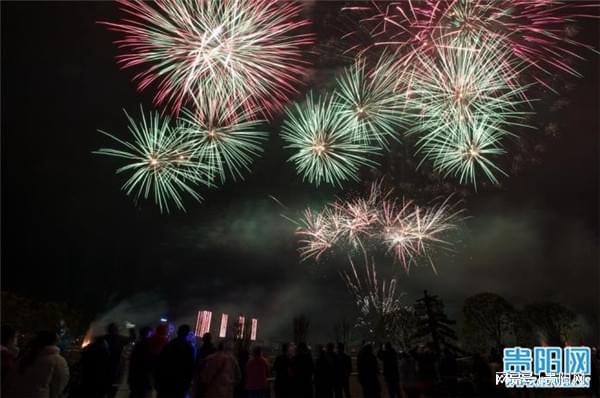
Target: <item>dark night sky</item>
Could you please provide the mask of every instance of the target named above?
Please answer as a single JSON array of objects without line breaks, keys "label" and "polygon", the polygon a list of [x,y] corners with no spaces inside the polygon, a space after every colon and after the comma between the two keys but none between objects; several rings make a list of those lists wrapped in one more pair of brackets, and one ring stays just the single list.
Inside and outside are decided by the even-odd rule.
[{"label": "dark night sky", "polygon": [[[299,312],[307,313],[324,336],[330,328],[328,318],[334,320],[352,312],[352,304],[336,272],[336,259],[321,264],[299,263],[292,225],[279,215],[284,210],[268,197],[272,195],[289,206],[288,215],[293,215],[307,205],[321,203],[343,192],[300,183],[291,166],[285,163],[286,155],[276,134],[280,121],[272,122],[272,136],[247,179],[204,193],[205,203],[186,202],[188,211],[163,215],[149,202],[137,206],[120,189],[122,177],[113,174],[120,162],[92,155],[92,151],[110,143],[95,130],[101,128],[125,138],[127,124],[121,109],[137,112],[140,103],[150,108],[150,93],[137,93],[131,80],[132,71],[120,71],[115,62],[114,35],[95,21],[118,18],[117,6],[110,2],[19,2],[2,2],[2,289],[38,298],[65,301],[92,314],[105,312],[119,302],[126,312],[146,313],[153,318],[158,311],[185,320],[200,306],[253,313],[265,320],[271,334],[279,336],[289,332],[289,319]],[[586,322],[597,330],[599,306],[598,237],[598,160],[599,56],[586,52],[586,60],[577,64],[584,78],[571,80],[572,90],[550,98],[568,100],[568,106],[559,110],[535,109],[558,123],[560,136],[550,139],[539,132],[528,133],[545,146],[539,162],[505,181],[501,189],[485,189],[464,200],[469,218],[456,253],[438,260],[439,276],[424,266],[401,278],[402,290],[408,291],[410,302],[425,288],[443,296],[451,314],[458,315],[463,298],[483,290],[501,293],[518,305],[541,300],[558,300],[584,315]],[[581,22],[580,39],[599,47],[598,23]],[[316,15],[338,6],[331,2],[325,5],[318,3],[310,10]]]}]

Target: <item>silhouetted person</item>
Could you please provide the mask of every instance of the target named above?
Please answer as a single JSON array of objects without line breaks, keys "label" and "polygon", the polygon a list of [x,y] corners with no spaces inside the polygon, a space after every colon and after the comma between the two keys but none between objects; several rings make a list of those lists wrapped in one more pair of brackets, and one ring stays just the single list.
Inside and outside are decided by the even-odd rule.
[{"label": "silhouetted person", "polygon": [[66,351],[69,347],[71,343],[71,337],[69,329],[66,324],[63,318],[59,322],[57,329],[58,342],[57,346],[60,348],[61,352]]},{"label": "silhouetted person", "polygon": [[591,358],[591,372],[590,389],[594,398],[600,397],[600,350],[596,347],[592,347]]},{"label": "silhouetted person", "polygon": [[150,349],[150,343],[151,327],[142,327],[140,331],[139,339],[133,347],[130,358],[129,363],[128,382],[130,390],[130,398],[150,398],[153,388],[153,379],[152,356]]},{"label": "silhouetted person", "polygon": [[449,395],[453,396],[456,392],[457,376],[457,367],[456,358],[449,348],[445,347],[442,354],[440,361],[439,372],[442,383],[446,386]]},{"label": "silhouetted person", "polygon": [[[212,341],[212,337],[211,333],[206,332],[202,337],[202,343],[197,350],[196,355],[196,373],[200,375],[205,365],[206,358],[217,351],[217,349]],[[196,398],[201,398],[205,396],[205,392],[203,390],[204,387],[199,381],[195,387],[196,391],[195,392]]]},{"label": "silhouetted person", "polygon": [[80,379],[79,383],[71,393],[70,396],[86,398],[106,397],[111,387],[110,360],[110,355],[104,335],[96,338],[82,350],[80,361]]},{"label": "silhouetted person", "polygon": [[60,350],[57,345],[58,338],[55,332],[40,332],[34,339],[29,349],[8,376],[5,387],[2,391],[2,396],[8,398],[57,398],[62,396],[69,379],[69,369],[66,361],[60,354]]},{"label": "silhouetted person", "polygon": [[491,393],[492,387],[492,377],[490,368],[487,362],[481,354],[477,353],[473,357],[473,375],[475,387],[476,392],[478,396],[483,397],[487,396]]},{"label": "silhouetted person", "polygon": [[292,369],[293,379],[295,386],[293,395],[299,397],[305,397],[309,398],[313,397],[313,385],[314,363],[311,353],[306,343],[303,342],[298,344],[296,355],[292,359],[291,365]]},{"label": "silhouetted person", "polygon": [[236,359],[240,368],[241,374],[241,379],[239,384],[235,386],[235,391],[234,396],[243,398],[246,394],[245,390],[246,372],[246,365],[249,359],[249,354],[248,350],[241,341],[238,345],[236,355]]},{"label": "silhouetted person", "polygon": [[415,350],[412,350],[408,353],[403,353],[400,355],[399,368],[401,388],[407,398],[417,398],[419,395],[419,389],[417,385],[417,374],[416,365],[417,363],[415,358],[416,354]]},{"label": "silhouetted person", "polygon": [[422,393],[427,396],[431,395],[432,393],[436,378],[436,358],[433,350],[431,344],[427,344],[424,348],[417,352],[417,368],[418,370],[417,374]]},{"label": "silhouetted person", "polygon": [[191,385],[194,368],[194,354],[191,342],[191,328],[187,325],[183,325],[178,328],[177,337],[170,342],[164,347],[159,356],[155,379],[155,387],[157,391],[157,398],[181,398],[185,397]]},{"label": "silhouetted person", "polygon": [[334,347],[333,343],[329,343],[326,349],[320,349],[318,357],[316,361],[315,370],[315,396],[318,398],[329,398],[333,396],[335,356]]},{"label": "silhouetted person", "polygon": [[399,380],[398,359],[398,355],[390,342],[386,342],[383,351],[381,348],[378,352],[378,356],[383,364],[383,372],[388,390],[389,398],[401,397],[401,394],[399,390]]},{"label": "silhouetted person", "polygon": [[336,398],[349,398],[350,396],[349,377],[352,371],[352,361],[350,356],[345,353],[345,347],[343,343],[337,343],[337,351],[334,369],[335,369],[334,390],[334,394]]},{"label": "silhouetted person", "polygon": [[360,383],[363,391],[363,396],[366,398],[378,398],[381,396],[381,392],[378,377],[379,370],[376,356],[374,355],[372,346],[369,344],[365,344],[357,356],[357,363],[359,383]]},{"label": "silhouetted person", "polygon": [[4,385],[7,375],[15,368],[18,354],[17,341],[17,331],[9,325],[2,325],[1,332],[1,345],[0,349],[1,355],[0,363],[1,367],[1,375],[2,387]]},{"label": "silhouetted person", "polygon": [[166,346],[169,341],[169,333],[167,325],[161,323],[156,327],[155,332],[151,337],[149,342],[150,344],[150,352],[156,359],[165,346]]},{"label": "silhouetted person", "polygon": [[293,391],[293,382],[292,377],[290,348],[288,343],[282,343],[281,352],[276,358],[273,366],[273,370],[275,374],[274,388],[275,394],[277,398],[286,398],[291,396]]},{"label": "silhouetted person", "polygon": [[216,352],[217,349],[212,342],[212,337],[211,333],[205,333],[202,337],[202,344],[198,350],[197,357],[197,361],[201,361],[205,359],[210,355]]},{"label": "silhouetted person", "polygon": [[267,379],[269,375],[269,367],[267,362],[263,356],[262,353],[261,347],[255,346],[253,349],[252,358],[247,363],[245,367],[246,380],[245,381],[245,389],[248,395],[248,398],[268,398],[269,394],[269,388]]},{"label": "silhouetted person", "polygon": [[229,347],[225,347],[224,343],[220,343],[217,351],[206,358],[205,366],[202,370],[200,377],[201,383],[205,386],[204,391],[206,398],[231,398],[234,394],[234,388],[241,380],[241,372],[237,361],[230,351]]},{"label": "silhouetted person", "polygon": [[122,351],[127,341],[124,337],[120,335],[118,325],[115,323],[110,323],[106,329],[107,333],[102,338],[107,348],[109,356],[108,361],[109,382],[110,386],[108,390],[108,398],[112,398],[116,395],[120,381],[121,359]]}]

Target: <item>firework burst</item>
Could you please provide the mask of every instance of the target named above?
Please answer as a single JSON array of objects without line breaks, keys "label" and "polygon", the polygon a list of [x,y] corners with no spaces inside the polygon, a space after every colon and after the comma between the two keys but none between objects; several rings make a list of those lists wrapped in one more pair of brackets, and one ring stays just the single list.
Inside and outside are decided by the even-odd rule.
[{"label": "firework burst", "polygon": [[318,186],[322,182],[340,186],[342,182],[351,179],[356,180],[358,171],[361,166],[373,166],[377,164],[367,156],[375,152],[376,148],[354,140],[353,127],[350,122],[342,113],[333,96],[319,97],[315,100],[311,92],[303,104],[296,104],[293,108],[286,111],[287,117],[283,124],[281,136],[286,144],[286,148],[292,149],[297,152],[288,160],[295,164],[297,172],[310,182]]},{"label": "firework burst", "polygon": [[503,41],[511,51],[511,56],[530,66],[529,71],[535,80],[547,87],[547,81],[557,70],[576,76],[580,74],[568,63],[567,58],[582,58],[576,52],[581,47],[593,50],[591,46],[573,40],[568,33],[568,24],[579,18],[598,17],[591,12],[599,6],[591,2],[574,2],[539,0],[403,0],[388,2],[371,1],[359,6],[346,7],[346,11],[362,14],[360,27],[347,35],[349,39],[367,32],[371,40],[367,41],[368,45],[361,48],[362,53],[374,48],[388,48],[397,53],[397,65],[407,66],[419,54],[428,53],[434,49],[436,40],[442,38],[454,38],[476,40],[493,38]]},{"label": "firework burst", "polygon": [[151,193],[161,211],[169,211],[169,202],[174,202],[178,209],[184,210],[182,194],[187,193],[199,202],[202,198],[194,189],[199,185],[210,185],[209,167],[198,162],[194,157],[195,150],[193,145],[181,131],[170,127],[168,118],[161,119],[157,113],[153,113],[147,118],[141,109],[141,121],[137,122],[126,113],[129,124],[129,130],[133,137],[133,142],[124,141],[104,131],[98,130],[122,145],[123,149],[116,149],[102,148],[93,153],[125,159],[131,163],[117,169],[117,173],[128,172],[133,173],[121,188],[129,195],[134,195],[137,201],[140,197],[147,199]]},{"label": "firework burst", "polygon": [[359,248],[366,255],[368,249],[382,247],[408,272],[412,266],[424,259],[436,270],[430,253],[438,249],[448,249],[452,246],[447,237],[455,230],[463,212],[456,209],[456,204],[450,204],[450,197],[441,203],[424,206],[420,206],[413,202],[404,198],[395,198],[392,191],[383,192],[380,183],[373,183],[368,198],[357,198],[346,201],[340,200],[330,204],[321,212],[317,214],[307,209],[297,233],[301,237],[300,246],[300,253],[303,260],[310,258],[317,260],[325,253],[341,245],[349,244],[351,249]]},{"label": "firework burst", "polygon": [[403,199],[401,205],[397,205],[393,200],[382,204],[382,213],[386,215],[382,217],[382,240],[387,249],[394,254],[395,259],[409,272],[412,265],[416,264],[419,258],[425,258],[429,263],[434,271],[437,272],[430,254],[436,248],[448,248],[452,245],[443,237],[457,228],[457,221],[460,217],[462,211],[455,209],[455,205],[451,205],[449,198],[440,204],[424,207],[418,206],[409,201]]},{"label": "firework burst", "polygon": [[425,159],[431,160],[434,168],[445,176],[457,177],[460,183],[471,183],[476,189],[477,185],[476,175],[479,169],[493,184],[499,184],[496,174],[507,175],[501,168],[494,163],[493,159],[505,153],[502,144],[502,139],[507,136],[515,136],[500,127],[497,122],[485,120],[487,118],[483,116],[470,121],[449,126],[444,136],[437,135],[421,140],[419,151],[423,153]]},{"label": "firework burst", "polygon": [[124,37],[116,42],[123,53],[117,58],[121,67],[141,70],[135,76],[140,91],[154,85],[157,90],[154,99],[156,104],[170,104],[175,114],[193,98],[224,92],[235,98],[249,98],[250,109],[258,106],[265,112],[281,108],[287,101],[289,94],[295,92],[307,65],[303,58],[303,49],[313,42],[312,35],[301,32],[310,23],[300,18],[301,5],[293,2],[269,0],[225,0],[179,1],[159,0],[152,2],[137,0],[118,0],[121,8],[129,17],[119,22],[102,22],[112,30],[122,33]]},{"label": "firework burst", "polygon": [[301,225],[296,232],[301,237],[300,242],[300,254],[302,259],[314,258],[318,261],[321,256],[335,245],[339,238],[340,232],[338,221],[338,217],[329,208],[319,213],[312,212],[309,208],[304,212],[304,216],[301,221]]},{"label": "firework burst", "polygon": [[180,127],[185,133],[195,149],[195,156],[200,163],[209,165],[211,170],[224,182],[228,174],[234,179],[243,177],[243,172],[250,170],[249,166],[255,157],[262,153],[262,143],[268,137],[268,133],[259,130],[262,121],[253,119],[245,111],[243,103],[235,105],[230,101],[223,100],[221,96],[217,95],[210,98],[200,97],[194,101],[193,111],[184,109],[182,118],[180,120]]},{"label": "firework burst", "polygon": [[387,148],[389,139],[398,139],[398,129],[406,124],[404,114],[401,110],[401,103],[405,96],[396,89],[397,80],[392,67],[393,58],[384,55],[373,70],[368,72],[365,59],[359,59],[340,76],[337,81],[337,88],[335,92],[340,105],[340,109],[344,116],[350,119],[355,135],[355,140],[368,143],[374,143]]},{"label": "firework burst", "polygon": [[517,125],[529,113],[518,110],[519,106],[527,102],[524,93],[526,87],[518,84],[518,65],[511,64],[510,58],[501,42],[493,40],[483,43],[475,43],[453,40],[437,42],[434,56],[417,55],[414,67],[402,76],[407,86],[408,106],[417,117],[418,124],[411,131],[434,135],[443,133],[447,126],[457,124],[484,115],[489,119],[502,121],[503,123]]},{"label": "firework burst", "polygon": [[502,173],[499,167],[492,163],[492,159],[504,153],[501,146],[501,138],[509,134],[504,129],[509,126],[526,127],[523,121],[529,113],[519,108],[529,103],[524,93],[527,86],[518,85],[517,66],[510,65],[510,57],[501,43],[474,44],[467,41],[452,40],[438,42],[434,56],[417,55],[414,63],[416,67],[404,76],[407,82],[409,100],[407,106],[415,118],[413,125],[409,132],[418,135],[418,152],[424,155],[424,159],[432,160],[435,169],[442,174],[456,176],[462,181],[476,185],[476,169],[480,168],[491,182],[498,183],[495,173]]}]

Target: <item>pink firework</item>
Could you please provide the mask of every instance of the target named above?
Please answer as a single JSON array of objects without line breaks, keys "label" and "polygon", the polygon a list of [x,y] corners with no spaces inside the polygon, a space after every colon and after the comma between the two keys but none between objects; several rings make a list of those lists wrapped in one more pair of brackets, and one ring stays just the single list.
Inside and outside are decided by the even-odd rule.
[{"label": "pink firework", "polygon": [[324,210],[318,213],[306,210],[301,221],[302,227],[296,231],[300,238],[300,253],[303,260],[310,258],[319,259],[322,255],[335,247],[344,246],[349,250],[359,249],[366,257],[368,249],[382,247],[408,272],[412,266],[418,263],[425,258],[436,271],[430,253],[439,248],[450,248],[452,243],[448,240],[448,234],[457,228],[457,224],[461,217],[462,211],[455,208],[456,204],[450,204],[450,197],[441,203],[428,206],[420,206],[410,200],[393,197],[393,191],[383,191],[380,183],[373,183],[369,193],[365,198],[356,198],[345,201],[339,200],[326,206]]},{"label": "pink firework", "polygon": [[356,199],[351,201],[335,203],[333,206],[334,210],[339,215],[340,235],[346,238],[349,243],[354,247],[362,246],[362,238],[364,238],[372,236],[372,230],[378,220],[378,213],[375,207],[368,200],[360,199]]},{"label": "pink firework", "polygon": [[118,62],[122,68],[134,68],[140,70],[135,76],[139,90],[144,90],[150,86],[156,87],[154,102],[158,105],[169,104],[175,114],[193,98],[226,93],[229,98],[250,98],[247,104],[267,114],[281,108],[287,101],[290,94],[295,92],[307,65],[303,51],[305,47],[313,43],[313,35],[302,32],[309,22],[301,17],[302,5],[293,2],[272,0],[158,0],[151,2],[136,0],[118,0],[122,11],[129,16],[118,22],[102,22],[112,30],[122,33],[124,37],[115,42],[124,53],[118,56]]},{"label": "pink firework", "polygon": [[456,38],[462,40],[479,40],[487,37],[501,38],[511,50],[513,55],[531,67],[530,72],[534,79],[546,86],[545,79],[555,71],[562,71],[578,77],[578,73],[565,58],[582,58],[577,52],[577,47],[594,48],[572,39],[568,27],[569,23],[583,17],[597,17],[598,4],[591,2],[568,2],[549,0],[405,0],[388,2],[374,1],[355,7],[347,7],[346,12],[356,12],[361,14],[361,28],[347,35],[348,39],[366,30],[373,40],[364,47],[363,51],[379,47],[391,48],[397,53],[399,66],[407,66],[416,54],[426,52],[435,46],[436,39]]},{"label": "pink firework", "polygon": [[414,221],[415,212],[419,209],[410,201],[405,201],[399,204],[394,200],[390,201],[386,201],[381,204],[381,217],[380,215],[381,228],[380,239],[387,249],[402,266],[408,272],[412,263],[416,261],[418,255],[424,252],[424,247],[418,237],[417,230]]},{"label": "pink firework", "polygon": [[304,216],[301,221],[302,225],[296,232],[301,238],[299,242],[300,246],[299,250],[301,258],[304,260],[309,258],[313,258],[318,261],[321,256],[328,251],[335,245],[339,238],[339,234],[340,230],[339,221],[335,213],[328,209],[319,213],[312,212],[309,208],[304,212]]}]

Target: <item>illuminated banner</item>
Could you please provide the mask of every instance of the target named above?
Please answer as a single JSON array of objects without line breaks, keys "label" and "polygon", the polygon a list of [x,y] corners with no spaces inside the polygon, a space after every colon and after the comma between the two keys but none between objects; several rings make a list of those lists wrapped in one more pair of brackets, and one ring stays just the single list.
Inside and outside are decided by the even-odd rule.
[{"label": "illuminated banner", "polygon": [[196,336],[202,336],[210,331],[210,327],[212,315],[212,311],[199,311],[198,313],[196,327]]},{"label": "illuminated banner", "polygon": [[236,337],[240,339],[244,338],[245,316],[239,316],[238,319],[237,328],[237,332]]},{"label": "illuminated banner", "polygon": [[254,318],[251,321],[251,332],[250,339],[251,341],[255,341],[256,340],[257,332],[257,328],[258,320]]},{"label": "illuminated banner", "polygon": [[219,336],[221,338],[225,338],[226,336],[227,327],[228,319],[228,314],[222,314],[221,319],[220,329]]}]

